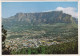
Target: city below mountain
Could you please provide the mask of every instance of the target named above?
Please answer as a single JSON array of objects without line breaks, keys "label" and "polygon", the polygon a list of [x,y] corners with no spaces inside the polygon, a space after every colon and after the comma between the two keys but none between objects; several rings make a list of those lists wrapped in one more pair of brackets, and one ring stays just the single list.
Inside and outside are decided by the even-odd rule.
[{"label": "city below mountain", "polygon": [[[70,15],[68,14],[66,14],[61,11],[51,11],[49,12],[45,12],[29,13],[18,13],[15,15],[8,18],[4,18],[2,19],[2,23],[4,27],[7,31],[7,38],[5,42],[7,46],[10,46],[11,51],[12,49],[11,54],[77,54],[78,52],[78,20]],[[15,50],[17,51],[14,51]]]}]

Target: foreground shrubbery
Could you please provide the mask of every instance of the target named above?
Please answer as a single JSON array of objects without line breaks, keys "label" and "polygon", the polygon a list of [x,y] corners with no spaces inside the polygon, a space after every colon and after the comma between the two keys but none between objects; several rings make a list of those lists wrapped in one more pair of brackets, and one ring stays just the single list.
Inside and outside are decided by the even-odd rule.
[{"label": "foreground shrubbery", "polygon": [[60,44],[48,46],[41,46],[37,48],[30,48],[26,49],[24,48],[20,50],[16,51],[18,52],[12,51],[11,54],[78,54],[78,42],[76,41],[72,41],[74,42],[71,42]]}]

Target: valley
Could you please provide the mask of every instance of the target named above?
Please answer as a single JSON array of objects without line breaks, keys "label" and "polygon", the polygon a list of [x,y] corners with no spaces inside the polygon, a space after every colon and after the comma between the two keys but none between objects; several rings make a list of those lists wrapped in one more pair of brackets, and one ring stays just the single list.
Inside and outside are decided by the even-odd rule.
[{"label": "valley", "polygon": [[[77,27],[71,26],[71,23],[70,25],[62,23],[58,23],[54,24],[51,24],[53,25],[47,24],[40,25],[30,26],[24,26],[27,27],[23,30],[19,31],[19,28],[21,28],[21,26],[15,27],[13,28],[15,29],[11,28],[12,30],[7,32],[8,36],[7,34],[6,45],[6,46],[10,46],[10,49],[14,50],[18,49],[17,50],[24,48],[31,48],[29,47],[34,48],[36,48],[40,46],[41,45],[45,45],[43,46],[49,45],[47,46],[58,44],[69,42],[73,41],[77,41],[78,36],[77,38],[78,32],[77,34],[78,30],[77,32]],[[13,32],[10,31],[14,30],[13,31]],[[23,26],[22,28],[24,28]]]},{"label": "valley", "polygon": [[[61,11],[52,11],[50,12],[31,13],[18,13],[15,15],[8,18],[3,18],[2,23],[4,27],[7,31],[7,34],[5,42],[7,48],[8,46],[11,51],[11,54],[49,54],[47,53],[53,54],[58,53],[56,54],[66,53],[70,54],[74,53],[78,53],[78,24],[77,19],[73,17],[70,15],[66,14]],[[68,52],[70,48],[70,50],[72,51]],[[49,53],[48,51],[49,49]]]}]

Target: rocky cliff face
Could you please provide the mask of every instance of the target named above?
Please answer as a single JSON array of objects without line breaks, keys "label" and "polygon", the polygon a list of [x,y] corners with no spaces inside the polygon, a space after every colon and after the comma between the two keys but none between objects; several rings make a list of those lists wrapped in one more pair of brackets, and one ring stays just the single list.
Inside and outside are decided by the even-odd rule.
[{"label": "rocky cliff face", "polygon": [[70,15],[66,14],[61,11],[50,11],[52,12],[47,12],[33,13],[18,13],[15,15],[5,19],[2,19],[2,24],[5,25],[11,26],[14,25],[18,25],[16,24],[21,25],[23,25],[28,24],[26,25],[30,24],[28,25],[33,24],[33,25],[40,24],[48,24],[61,23],[72,23],[73,21],[76,22],[75,19],[76,18],[74,18]]}]

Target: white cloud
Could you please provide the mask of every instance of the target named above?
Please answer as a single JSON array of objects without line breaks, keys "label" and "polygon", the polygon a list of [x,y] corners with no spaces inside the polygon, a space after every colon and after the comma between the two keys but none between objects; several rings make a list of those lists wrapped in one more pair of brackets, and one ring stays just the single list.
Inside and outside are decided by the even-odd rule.
[{"label": "white cloud", "polygon": [[70,7],[65,8],[61,7],[57,7],[56,10],[57,11],[63,11],[63,13],[69,14],[76,18],[78,18],[78,12],[76,12],[76,8]]}]

